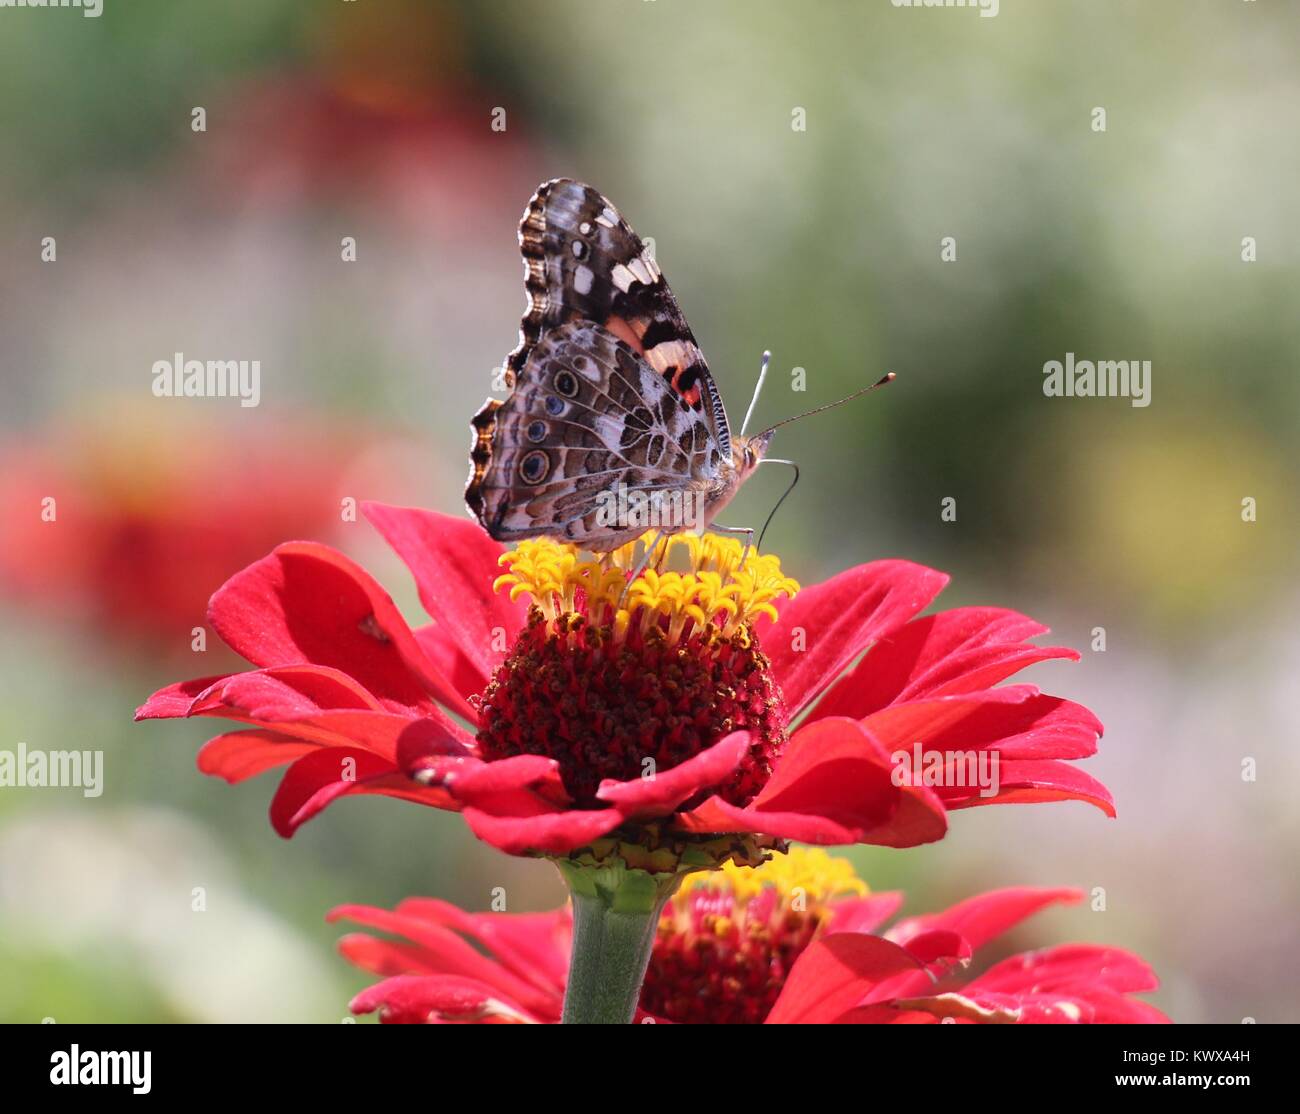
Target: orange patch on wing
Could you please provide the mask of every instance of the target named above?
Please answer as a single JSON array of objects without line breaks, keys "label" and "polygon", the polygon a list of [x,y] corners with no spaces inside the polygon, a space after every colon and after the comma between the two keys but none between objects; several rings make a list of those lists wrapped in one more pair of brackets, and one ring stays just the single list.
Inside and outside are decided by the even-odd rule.
[{"label": "orange patch on wing", "polygon": [[604,323],[604,328],[625,342],[640,356],[645,357],[645,350],[640,339],[642,334],[638,334],[626,319],[617,315],[611,315]]},{"label": "orange patch on wing", "polygon": [[673,375],[670,382],[674,390],[689,406],[694,407],[699,405],[701,397],[700,387],[698,382],[694,384],[687,390],[682,390],[680,382],[684,369],[678,368]]}]

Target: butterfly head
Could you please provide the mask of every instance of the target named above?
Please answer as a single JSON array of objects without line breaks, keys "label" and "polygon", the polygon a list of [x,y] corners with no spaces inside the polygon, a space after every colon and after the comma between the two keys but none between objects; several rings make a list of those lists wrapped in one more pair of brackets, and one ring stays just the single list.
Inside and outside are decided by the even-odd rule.
[{"label": "butterfly head", "polygon": [[766,455],[774,430],[768,429],[751,436],[738,436],[734,438],[732,447],[733,463],[738,481],[741,482],[753,472]]}]

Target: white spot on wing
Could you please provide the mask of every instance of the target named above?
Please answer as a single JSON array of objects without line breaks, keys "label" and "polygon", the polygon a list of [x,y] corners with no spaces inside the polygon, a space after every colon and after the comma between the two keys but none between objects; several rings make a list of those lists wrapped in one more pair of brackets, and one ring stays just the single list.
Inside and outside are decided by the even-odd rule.
[{"label": "white spot on wing", "polygon": [[611,270],[611,279],[620,290],[626,293],[629,289],[634,280],[634,275],[624,264],[618,264]]},{"label": "white spot on wing", "polygon": [[585,266],[579,266],[575,268],[573,280],[575,290],[580,294],[585,295],[590,293],[594,275],[591,269]]}]

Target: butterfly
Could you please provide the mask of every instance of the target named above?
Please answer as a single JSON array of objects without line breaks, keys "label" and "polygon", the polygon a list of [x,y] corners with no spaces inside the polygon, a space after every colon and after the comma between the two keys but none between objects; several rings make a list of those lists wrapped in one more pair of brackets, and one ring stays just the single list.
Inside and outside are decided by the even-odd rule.
[{"label": "butterfly", "polygon": [[568,541],[592,552],[607,552],[641,536],[651,526],[665,534],[708,527],[766,455],[775,426],[749,437],[731,433],[721,396],[702,353],[656,261],[628,223],[601,193],[582,182],[561,178],[542,183],[528,203],[518,230],[528,296],[518,344],[505,361],[506,401],[489,399],[472,420],[471,470],[465,494],[468,509],[495,540],[508,542],[541,535]]}]

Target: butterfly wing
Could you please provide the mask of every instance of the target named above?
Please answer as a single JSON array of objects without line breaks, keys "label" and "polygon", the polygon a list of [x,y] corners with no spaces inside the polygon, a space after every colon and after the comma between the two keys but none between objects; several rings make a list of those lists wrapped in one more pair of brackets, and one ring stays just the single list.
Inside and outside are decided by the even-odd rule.
[{"label": "butterfly wing", "polygon": [[[525,211],[519,230],[528,303],[520,328],[520,342],[507,359],[508,384],[517,391],[528,378],[532,356],[549,331],[571,322],[591,322],[622,342],[663,380],[663,384],[687,409],[702,417],[722,469],[732,461],[732,449],[725,409],[706,362],[658,266],[638,236],[606,198],[590,186],[568,179],[556,179],[540,186]],[[474,436],[466,504],[491,533],[493,518],[486,508],[486,488],[501,484],[492,474],[498,449],[502,402],[490,399],[473,419]]]},{"label": "butterfly wing", "polygon": [[597,551],[613,548],[640,535],[645,526],[620,524],[609,517],[610,498],[622,487],[625,493],[663,499],[666,492],[697,499],[716,477],[722,462],[704,416],[681,400],[665,379],[625,342],[598,324],[576,320],[545,331],[522,365],[514,393],[494,410],[495,434],[491,467],[479,487],[482,523],[498,541],[545,535],[559,537]]}]

